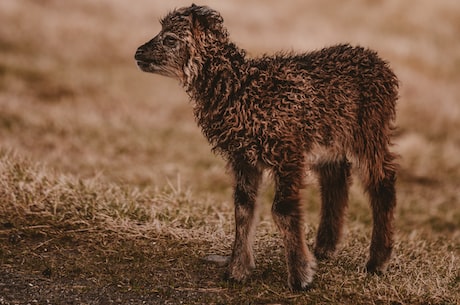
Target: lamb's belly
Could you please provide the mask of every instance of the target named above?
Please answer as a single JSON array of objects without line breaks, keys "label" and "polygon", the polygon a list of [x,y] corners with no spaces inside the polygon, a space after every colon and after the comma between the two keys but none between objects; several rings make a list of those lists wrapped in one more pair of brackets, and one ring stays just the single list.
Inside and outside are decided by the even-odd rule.
[{"label": "lamb's belly", "polygon": [[325,146],[318,144],[314,144],[310,151],[306,152],[306,159],[307,163],[311,166],[322,164],[330,163],[334,163],[339,161],[343,161],[344,157],[349,157],[343,147],[329,146]]}]

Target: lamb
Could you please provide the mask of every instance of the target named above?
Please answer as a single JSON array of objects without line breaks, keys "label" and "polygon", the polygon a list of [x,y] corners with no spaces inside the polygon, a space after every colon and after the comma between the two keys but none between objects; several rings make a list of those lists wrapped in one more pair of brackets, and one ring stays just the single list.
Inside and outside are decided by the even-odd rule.
[{"label": "lamb", "polygon": [[[275,182],[275,193],[272,209],[272,216],[283,238],[288,271],[288,285],[293,290],[307,290],[311,284],[316,266],[315,259],[325,259],[333,255],[341,236],[351,177],[351,166],[356,166],[366,192],[369,196],[373,214],[373,228],[369,259],[365,269],[372,274],[385,271],[393,249],[393,216],[396,203],[395,181],[397,168],[396,155],[390,151],[391,137],[394,126],[396,101],[398,97],[398,79],[386,63],[372,50],[344,44],[302,54],[284,53],[249,59],[244,51],[231,42],[220,13],[208,7],[194,5],[172,11],[161,21],[162,29],[158,35],[137,49],[135,59],[141,70],[178,79],[192,100],[195,119],[215,151],[225,158],[234,176],[235,239],[226,275],[229,280],[244,282],[255,265],[252,246],[255,229],[256,198],[263,171],[269,169]],[[321,192],[321,216],[313,255],[308,249],[305,239],[299,190],[303,187],[307,170],[311,170],[318,175]]]}]

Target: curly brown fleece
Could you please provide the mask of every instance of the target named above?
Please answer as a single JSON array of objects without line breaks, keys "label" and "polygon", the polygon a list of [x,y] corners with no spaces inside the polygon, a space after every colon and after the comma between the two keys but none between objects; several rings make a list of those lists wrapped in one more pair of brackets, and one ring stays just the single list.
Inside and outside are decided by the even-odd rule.
[{"label": "curly brown fleece", "polygon": [[322,211],[314,253],[319,260],[334,254],[342,232],[344,213],[347,205],[351,165],[357,166],[366,191],[369,195],[373,213],[374,224],[367,271],[378,274],[383,271],[390,257],[393,245],[393,213],[396,203],[395,183],[396,177],[395,156],[389,149],[395,114],[395,106],[398,95],[398,80],[388,65],[374,51],[345,44],[301,54],[282,53],[253,59],[247,58],[245,52],[230,41],[221,16],[218,12],[207,7],[194,5],[170,12],[162,21],[162,30],[158,35],[137,50],[135,57],[141,70],[179,79],[194,103],[194,113],[198,124],[216,152],[224,156],[235,176],[234,196],[236,229],[234,246],[227,274],[229,280],[244,281],[255,266],[252,247],[255,224],[256,197],[263,169],[270,169],[276,182],[275,196],[272,209],[273,217],[283,236],[288,269],[288,282],[291,289],[306,290],[314,277],[315,261],[305,242],[299,191],[303,186],[305,171],[310,168],[318,174],[321,189]]}]

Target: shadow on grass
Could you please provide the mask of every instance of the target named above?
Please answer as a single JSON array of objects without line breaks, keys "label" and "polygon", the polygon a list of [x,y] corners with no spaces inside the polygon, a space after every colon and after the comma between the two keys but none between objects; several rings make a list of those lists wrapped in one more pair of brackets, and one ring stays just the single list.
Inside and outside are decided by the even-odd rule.
[{"label": "shadow on grass", "polygon": [[0,291],[6,304],[26,303],[35,300],[40,304],[50,302],[54,304],[73,303],[97,304],[102,303],[136,304],[146,300],[149,304],[180,303],[192,304],[263,303],[267,303],[290,296],[289,291],[285,293],[283,267],[277,256],[272,264],[266,259],[247,284],[232,284],[221,280],[225,267],[205,261],[204,257],[211,247],[210,242],[185,241],[168,236],[130,236],[95,228],[57,228],[47,225],[39,225],[17,228],[8,223],[3,223],[0,232],[0,241],[4,246],[0,253],[1,264],[0,269],[1,274]]},{"label": "shadow on grass", "polygon": [[[55,227],[48,225],[40,225],[17,227],[9,223],[3,223],[0,232],[0,242],[3,246],[0,252],[0,293],[3,304],[24,304],[33,301],[40,304],[182,304],[338,304],[443,304],[448,304],[456,296],[433,295],[428,291],[417,296],[407,282],[417,276],[415,269],[421,267],[414,257],[397,256],[388,274],[381,277],[366,275],[360,267],[365,258],[353,256],[345,248],[329,262],[320,262],[316,279],[311,289],[304,293],[292,293],[287,289],[284,259],[281,247],[275,247],[269,243],[256,246],[257,267],[249,282],[242,284],[229,283],[222,280],[225,266],[208,262],[203,259],[213,248],[212,241],[194,240],[185,240],[152,232],[141,236],[132,236],[101,228]],[[458,287],[458,276],[450,284],[452,289]],[[430,277],[425,270],[418,275],[424,278]]]}]

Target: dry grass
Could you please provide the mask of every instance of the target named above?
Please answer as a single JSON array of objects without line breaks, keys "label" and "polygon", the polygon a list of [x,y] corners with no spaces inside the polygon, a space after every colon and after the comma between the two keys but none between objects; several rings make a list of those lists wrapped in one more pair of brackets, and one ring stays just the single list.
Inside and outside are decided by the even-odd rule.
[{"label": "dry grass", "polygon": [[[0,2],[0,242],[0,304],[45,303],[138,303],[242,304],[455,304],[460,297],[459,259],[460,255],[460,100],[460,40],[460,6],[456,0],[430,1],[292,1],[288,4],[277,1],[204,1],[222,12],[233,39],[254,55],[277,50],[306,50],[346,41],[372,47],[390,61],[402,81],[398,118],[399,128],[395,148],[401,155],[401,169],[398,186],[397,243],[395,254],[388,273],[379,278],[363,273],[370,232],[370,217],[366,199],[357,184],[352,189],[347,235],[336,258],[320,264],[313,289],[306,294],[292,294],[286,290],[284,260],[279,236],[270,218],[268,202],[272,197],[269,183],[261,199],[264,203],[256,242],[257,268],[250,283],[234,286],[221,281],[223,267],[201,260],[208,254],[228,255],[231,247],[233,226],[230,182],[223,162],[212,154],[194,122],[187,96],[173,80],[140,73],[132,60],[135,48],[159,30],[158,18],[172,8],[184,5],[179,1],[160,2],[138,1],[133,5],[121,0],[64,2],[56,0]],[[315,186],[305,190],[308,244],[313,244],[318,212],[318,196]]]},{"label": "dry grass", "polygon": [[[381,277],[367,275],[362,269],[365,262],[369,231],[361,222],[353,221],[341,250],[334,259],[320,264],[315,286],[307,294],[291,294],[286,290],[283,260],[280,238],[270,223],[262,221],[256,247],[258,267],[251,282],[246,285],[231,285],[221,281],[222,267],[201,261],[209,253],[225,254],[229,252],[231,211],[205,202],[195,202],[189,193],[180,190],[180,184],[161,190],[140,190],[102,182],[98,179],[82,180],[57,174],[33,165],[10,153],[2,152],[0,157],[2,206],[0,212],[4,217],[0,234],[5,246],[0,253],[4,280],[0,287],[5,292],[21,288],[20,295],[43,302],[47,300],[62,302],[62,295],[52,294],[54,285],[60,286],[67,295],[64,301],[79,299],[84,302],[127,300],[126,297],[157,303],[169,300],[175,303],[187,299],[190,304],[249,302],[265,303],[276,302],[301,304],[309,301],[318,303],[399,304],[454,304],[459,283],[457,246],[447,237],[433,237],[425,231],[398,234],[396,253],[388,273]],[[31,286],[25,289],[15,282],[25,281]],[[309,230],[309,243],[313,242],[313,233]],[[11,302],[18,299],[13,292]]]}]

